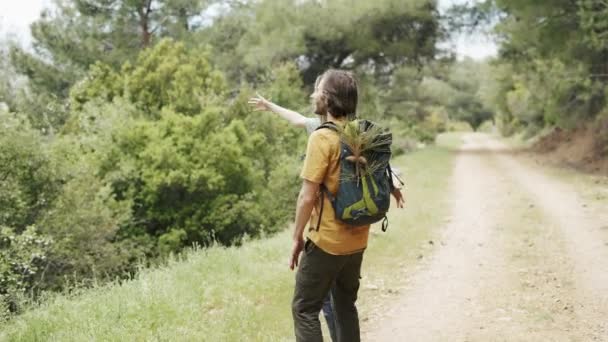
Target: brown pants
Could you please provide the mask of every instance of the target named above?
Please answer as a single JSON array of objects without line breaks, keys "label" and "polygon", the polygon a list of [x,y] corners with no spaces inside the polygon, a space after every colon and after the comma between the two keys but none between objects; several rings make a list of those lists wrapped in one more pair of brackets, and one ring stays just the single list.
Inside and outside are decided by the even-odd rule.
[{"label": "brown pants", "polygon": [[318,248],[312,241],[307,240],[297,273],[292,309],[296,339],[299,342],[312,342],[323,341],[319,315],[325,297],[331,289],[332,304],[334,311],[337,341],[342,342],[360,342],[360,335],[358,315],[355,303],[357,299],[357,294],[359,287],[360,274],[363,252],[347,255],[331,255]]}]

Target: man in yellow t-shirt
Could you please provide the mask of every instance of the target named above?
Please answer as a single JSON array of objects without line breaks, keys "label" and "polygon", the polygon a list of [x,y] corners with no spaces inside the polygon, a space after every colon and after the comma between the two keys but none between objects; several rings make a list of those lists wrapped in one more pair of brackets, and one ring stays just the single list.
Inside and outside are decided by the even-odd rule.
[{"label": "man in yellow t-shirt", "polygon": [[[334,195],[337,191],[340,171],[339,161],[340,155],[340,143],[338,133],[328,129],[321,129],[314,132],[309,138],[306,156],[301,174],[303,184],[299,195],[296,213],[296,224],[293,239],[293,247],[290,259],[290,269],[298,266],[292,309],[296,337],[296,341],[322,341],[319,313],[325,296],[331,290],[336,325],[337,341],[360,341],[359,323],[356,304],[363,252],[367,245],[369,226],[351,227],[336,219],[334,210],[328,196],[320,196],[321,186]],[[344,125],[348,117],[355,116],[357,104],[357,82],[350,72],[338,70],[329,70],[323,74],[320,83],[311,96],[315,105],[315,113],[319,115],[327,115],[327,120],[339,125]],[[305,230],[307,235],[306,243],[303,237]],[[318,213],[323,213],[320,221]]]}]

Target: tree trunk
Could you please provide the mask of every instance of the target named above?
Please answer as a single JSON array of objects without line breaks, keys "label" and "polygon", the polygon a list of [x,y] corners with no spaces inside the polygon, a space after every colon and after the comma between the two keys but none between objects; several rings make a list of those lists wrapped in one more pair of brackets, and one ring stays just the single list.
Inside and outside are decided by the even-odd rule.
[{"label": "tree trunk", "polygon": [[188,14],[187,10],[184,8],[180,8],[179,11],[179,21],[180,21],[182,26],[187,32],[190,31],[188,20],[189,17]]},{"label": "tree trunk", "polygon": [[141,43],[143,48],[147,48],[150,44],[152,35],[150,28],[150,16],[151,10],[152,0],[143,0],[140,7],[138,9],[138,13],[140,22],[139,22],[141,30]]}]

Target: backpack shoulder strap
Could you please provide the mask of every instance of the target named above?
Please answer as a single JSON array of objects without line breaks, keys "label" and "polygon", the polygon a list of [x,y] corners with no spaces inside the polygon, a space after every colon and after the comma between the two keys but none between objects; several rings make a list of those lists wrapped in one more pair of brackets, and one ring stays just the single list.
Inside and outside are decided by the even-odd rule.
[{"label": "backpack shoulder strap", "polygon": [[[318,231],[320,227],[322,215],[323,215],[324,200],[324,196],[328,196],[331,202],[332,198],[332,196],[331,195],[323,183],[322,185],[321,183],[320,188],[321,195],[320,198],[321,202],[319,215],[317,224],[316,229]],[[329,129],[336,132],[339,132],[338,128],[335,123],[329,121],[322,124],[318,127],[315,130],[315,131],[323,129]]]},{"label": "backpack shoulder strap", "polygon": [[336,124],[332,122],[329,121],[322,124],[314,130],[327,129],[328,129],[338,132],[338,128]]}]

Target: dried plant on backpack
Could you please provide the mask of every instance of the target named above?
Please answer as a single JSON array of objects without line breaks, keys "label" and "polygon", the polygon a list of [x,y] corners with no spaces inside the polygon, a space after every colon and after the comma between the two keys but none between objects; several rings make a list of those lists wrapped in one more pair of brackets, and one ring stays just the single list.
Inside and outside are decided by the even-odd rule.
[{"label": "dried plant on backpack", "polygon": [[355,173],[353,176],[357,180],[375,173],[383,167],[383,163],[376,161],[371,161],[374,153],[384,152],[387,147],[390,143],[391,138],[390,134],[386,134],[385,130],[376,125],[369,125],[366,130],[362,126],[360,121],[356,120],[347,123],[344,127],[339,129],[341,141],[347,145],[351,151],[352,155],[346,158],[347,161],[355,163]]}]

